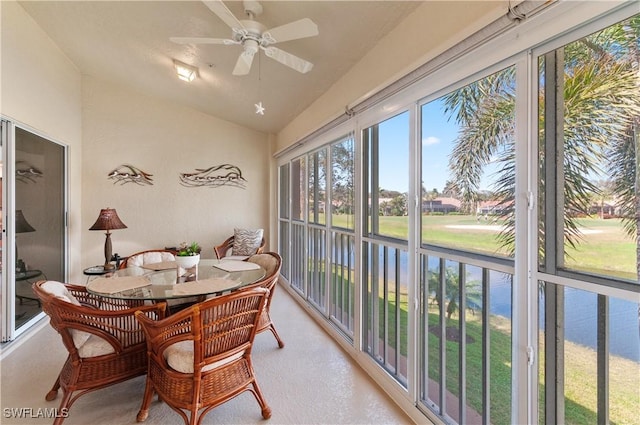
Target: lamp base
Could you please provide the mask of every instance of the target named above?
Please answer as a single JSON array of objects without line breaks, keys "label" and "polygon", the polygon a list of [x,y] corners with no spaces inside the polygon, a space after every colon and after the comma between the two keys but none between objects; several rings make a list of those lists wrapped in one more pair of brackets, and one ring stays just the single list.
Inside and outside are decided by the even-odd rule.
[{"label": "lamp base", "polygon": [[111,271],[115,270],[115,266],[113,264],[109,263],[105,264],[104,263],[103,269],[106,271]]}]

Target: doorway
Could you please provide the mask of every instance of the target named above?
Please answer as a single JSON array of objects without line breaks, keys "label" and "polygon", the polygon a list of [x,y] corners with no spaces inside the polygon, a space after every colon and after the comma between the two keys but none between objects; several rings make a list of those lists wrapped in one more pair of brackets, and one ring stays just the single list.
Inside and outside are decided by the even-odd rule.
[{"label": "doorway", "polygon": [[66,171],[66,147],[17,124],[2,120],[2,155],[0,159],[1,199],[2,220],[1,227],[2,242],[0,246],[2,253],[0,268],[2,301],[1,308],[2,342],[11,341],[37,322],[42,314],[41,304],[31,289],[33,283],[42,279],[64,281],[66,274],[66,197],[65,193]]}]

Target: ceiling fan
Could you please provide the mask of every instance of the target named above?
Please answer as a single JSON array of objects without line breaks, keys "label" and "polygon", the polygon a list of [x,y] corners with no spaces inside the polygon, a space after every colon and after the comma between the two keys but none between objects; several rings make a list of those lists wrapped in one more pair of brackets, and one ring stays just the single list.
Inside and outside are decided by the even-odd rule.
[{"label": "ceiling fan", "polygon": [[315,36],[319,34],[317,25],[309,18],[302,19],[269,29],[253,19],[262,13],[262,5],[257,1],[243,1],[244,10],[249,19],[244,20],[238,20],[221,0],[203,0],[204,4],[232,29],[232,37],[228,39],[201,37],[171,37],[171,41],[180,44],[210,44],[241,45],[243,49],[232,72],[233,75],[245,75],[249,73],[254,56],[259,50],[263,50],[267,56],[301,73],[308,73],[312,68],[314,64],[271,45],[276,43]]}]

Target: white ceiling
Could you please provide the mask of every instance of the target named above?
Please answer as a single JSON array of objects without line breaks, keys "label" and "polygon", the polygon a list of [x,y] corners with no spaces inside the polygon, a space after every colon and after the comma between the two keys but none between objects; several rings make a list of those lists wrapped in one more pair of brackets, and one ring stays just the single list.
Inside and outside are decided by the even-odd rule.
[{"label": "white ceiling", "polygon": [[[170,41],[168,37],[204,37],[231,38],[231,29],[201,1],[21,1],[21,5],[79,69],[82,74],[132,88],[139,92],[188,106],[203,112],[262,132],[277,133],[322,94],[354,65],[386,34],[419,5],[419,1],[390,1],[262,1],[264,13],[255,19],[270,29],[305,17],[311,18],[318,26],[319,36],[280,43],[275,46],[314,63],[314,67],[308,74],[301,74],[261,54],[255,58],[250,74],[243,76],[233,76],[232,71],[242,46],[206,45],[179,45]],[[173,59],[197,66],[201,77],[190,83],[178,80],[173,67]],[[238,19],[246,19],[242,1],[224,1]],[[261,101],[266,110],[264,115],[257,115],[254,105]]]}]

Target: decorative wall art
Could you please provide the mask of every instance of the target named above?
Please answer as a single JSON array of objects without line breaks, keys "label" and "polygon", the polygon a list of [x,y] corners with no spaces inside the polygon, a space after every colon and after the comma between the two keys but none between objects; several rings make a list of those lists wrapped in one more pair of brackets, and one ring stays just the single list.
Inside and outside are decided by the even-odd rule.
[{"label": "decorative wall art", "polygon": [[241,170],[236,166],[229,164],[223,164],[221,165],[213,166],[207,169],[196,169],[196,173],[180,173],[180,184],[187,187],[212,187],[229,186],[245,188],[246,179],[242,175]]},{"label": "decorative wall art", "polygon": [[38,169],[25,161],[16,161],[16,180],[25,183],[32,182],[36,182],[36,179],[42,177],[43,173]]},{"label": "decorative wall art", "polygon": [[114,184],[118,184],[123,185],[129,183],[134,183],[140,185],[153,185],[153,179],[151,178],[152,174],[147,173],[138,168],[128,164],[123,164],[108,173],[108,179],[114,180]]}]

